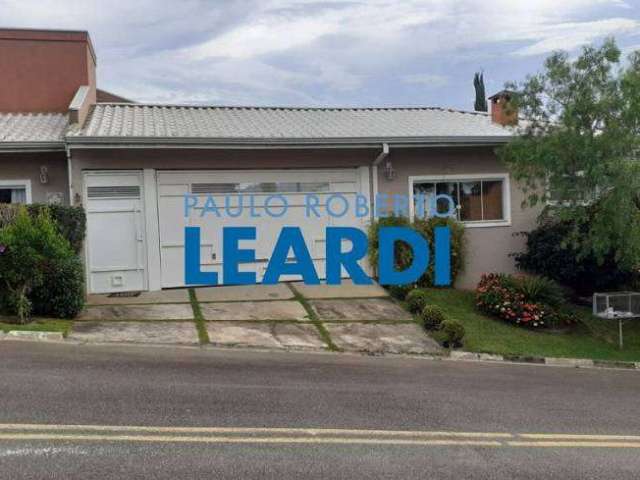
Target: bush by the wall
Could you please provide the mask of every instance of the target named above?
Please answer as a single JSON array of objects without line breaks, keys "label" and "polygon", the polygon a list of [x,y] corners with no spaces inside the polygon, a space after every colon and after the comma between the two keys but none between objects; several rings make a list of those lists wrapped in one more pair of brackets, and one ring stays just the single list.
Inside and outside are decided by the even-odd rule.
[{"label": "bush by the wall", "polygon": [[[433,245],[435,226],[449,226],[451,230],[451,275],[453,283],[464,266],[464,228],[460,223],[450,218],[431,217],[425,220],[417,219],[412,223],[404,216],[389,216],[374,221],[369,228],[369,260],[374,272],[377,268],[379,256],[379,228],[384,227],[408,227],[417,231],[428,241],[429,245]],[[410,265],[413,259],[413,255],[410,246],[399,240],[395,245],[394,260],[394,267],[398,270],[404,270]],[[418,286],[427,287],[433,286],[434,277],[433,262],[431,261],[427,270],[417,283]]]},{"label": "bush by the wall", "polygon": [[84,273],[83,264],[78,256],[71,251],[64,256],[49,260],[44,266],[43,283],[33,289],[30,296],[35,314],[60,318],[74,318],[84,309],[85,296]]},{"label": "bush by the wall", "polygon": [[438,306],[432,305],[428,305],[423,308],[421,315],[421,319],[423,326],[426,330],[435,330],[439,329],[442,324],[446,319],[446,318],[443,312]]},{"label": "bush by the wall", "polygon": [[449,348],[457,348],[462,346],[462,341],[465,335],[465,330],[464,326],[460,323],[456,321],[452,320],[446,320],[442,323],[441,328],[442,336],[444,345]]},{"label": "bush by the wall", "polygon": [[428,298],[427,294],[424,290],[418,289],[412,289],[406,297],[407,307],[410,312],[416,314],[420,313],[424,308],[427,304]]},{"label": "bush by the wall", "polygon": [[[68,242],[77,254],[81,251],[85,237],[86,227],[86,216],[83,208],[81,207],[58,205],[32,204],[25,207],[31,216],[35,217],[46,211],[54,221],[57,229]],[[20,206],[11,204],[0,204],[0,228],[8,225],[14,221],[17,215]]]},{"label": "bush by the wall", "polygon": [[84,281],[81,263],[69,243],[62,235],[46,209],[36,214],[28,214],[26,207],[19,207],[10,222],[0,229],[0,283],[4,288],[0,289],[0,307],[8,313],[18,316],[19,321],[24,322],[28,320],[33,308],[38,314],[68,317],[73,312],[77,313],[78,309],[77,305],[84,302]]},{"label": "bush by the wall", "polygon": [[591,295],[594,291],[616,289],[629,283],[634,277],[633,273],[624,270],[619,267],[613,255],[607,256],[600,265],[593,255],[584,255],[572,245],[569,239],[574,227],[570,222],[543,219],[538,227],[530,232],[523,233],[526,237],[526,247],[525,251],[515,254],[516,263],[519,268],[527,272],[543,275],[571,288],[580,295]]}]

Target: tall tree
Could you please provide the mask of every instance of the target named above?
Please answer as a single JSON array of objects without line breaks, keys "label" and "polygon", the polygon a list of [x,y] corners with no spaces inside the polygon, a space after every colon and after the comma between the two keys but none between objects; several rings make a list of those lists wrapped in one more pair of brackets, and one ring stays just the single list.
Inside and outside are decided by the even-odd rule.
[{"label": "tall tree", "polygon": [[475,91],[475,100],[474,107],[475,111],[481,111],[485,112],[488,111],[485,88],[484,83],[483,76],[483,72],[476,72],[474,75],[474,80],[473,80]]},{"label": "tall tree", "polygon": [[608,39],[599,48],[592,46],[584,47],[577,58],[571,59],[567,52],[556,52],[546,59],[542,72],[527,77],[523,83],[507,85],[517,92],[510,108],[517,108],[520,116],[519,136],[498,151],[503,161],[510,166],[514,176],[523,185],[529,205],[551,202],[548,212],[560,220],[571,220],[576,227],[567,240],[583,254],[594,254],[600,261],[612,254],[621,268],[638,269],[640,261],[640,51],[632,54],[624,61],[614,39]]}]

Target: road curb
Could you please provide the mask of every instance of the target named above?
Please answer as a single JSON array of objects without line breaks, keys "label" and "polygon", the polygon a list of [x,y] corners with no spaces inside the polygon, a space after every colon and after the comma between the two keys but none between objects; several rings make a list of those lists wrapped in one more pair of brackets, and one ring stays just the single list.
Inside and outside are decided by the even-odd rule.
[{"label": "road curb", "polygon": [[22,340],[46,342],[60,342],[64,341],[64,335],[60,332],[36,331],[29,331],[11,330],[3,336],[0,336],[0,339],[9,340]]},{"label": "road curb", "polygon": [[[470,361],[481,362],[529,364],[575,368],[600,368],[611,369],[640,370],[640,362],[632,362],[597,360],[574,358],[528,356],[514,355],[503,355],[471,352],[460,350],[453,350],[446,356],[382,353],[380,357],[393,357],[416,358],[435,360]],[[237,347],[208,345],[185,345],[141,343],[109,342],[81,342],[65,339],[61,332],[29,331],[12,330],[7,333],[0,332],[0,340],[12,340],[46,342],[61,342],[78,345],[117,346],[159,347],[208,349],[206,347],[213,347],[220,350],[237,350]],[[267,352],[288,352],[353,355],[372,355],[359,352],[344,352],[288,349],[271,349],[259,347],[249,350]]]},{"label": "road curb", "polygon": [[605,360],[597,360],[574,358],[550,357],[525,356],[517,355],[498,355],[460,351],[450,351],[449,360],[460,361],[483,361],[513,363],[525,363],[560,367],[583,368],[608,368],[634,370],[640,370],[640,362],[609,361]]}]

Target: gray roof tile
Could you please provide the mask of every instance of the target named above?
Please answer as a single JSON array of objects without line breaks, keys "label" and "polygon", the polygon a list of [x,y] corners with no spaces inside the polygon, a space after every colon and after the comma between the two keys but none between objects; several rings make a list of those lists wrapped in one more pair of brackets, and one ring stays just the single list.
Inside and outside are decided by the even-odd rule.
[{"label": "gray roof tile", "polygon": [[67,115],[56,113],[42,113],[32,114],[10,113],[0,113],[0,145],[8,143],[58,143],[63,144],[65,132],[68,124]]},{"label": "gray roof tile", "polygon": [[199,140],[266,141],[317,141],[408,139],[454,138],[485,138],[489,140],[507,137],[513,134],[513,130],[494,124],[487,114],[438,108],[329,108],[241,107],[213,107],[101,103],[96,104],[82,128],[74,129],[67,134],[70,140],[94,139],[99,140],[111,139],[119,141],[130,139]]}]

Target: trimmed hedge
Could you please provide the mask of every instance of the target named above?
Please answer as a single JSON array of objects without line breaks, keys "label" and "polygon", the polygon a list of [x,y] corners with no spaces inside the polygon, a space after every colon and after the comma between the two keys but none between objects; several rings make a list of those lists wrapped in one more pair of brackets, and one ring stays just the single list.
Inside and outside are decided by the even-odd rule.
[{"label": "trimmed hedge", "polygon": [[441,326],[441,330],[444,338],[443,342],[446,347],[451,348],[457,348],[462,346],[462,341],[464,337],[466,332],[464,327],[461,323],[454,320],[445,320]]},{"label": "trimmed hedge", "polygon": [[421,319],[423,326],[426,330],[438,330],[441,326],[443,322],[447,320],[445,315],[441,308],[435,305],[426,305],[423,309],[421,313]]},{"label": "trimmed hedge", "polygon": [[428,297],[427,293],[423,290],[418,289],[414,289],[406,296],[405,300],[407,304],[407,307],[411,313],[416,314],[420,313],[424,308],[427,305]]},{"label": "trimmed hedge", "polygon": [[[83,208],[81,207],[59,205],[31,204],[26,206],[27,211],[32,217],[36,217],[42,212],[47,211],[52,219],[55,223],[58,231],[70,244],[75,253],[79,253],[82,249],[83,244],[86,232],[86,216]],[[20,205],[6,204],[0,204],[0,228],[9,225],[14,221]]]}]

